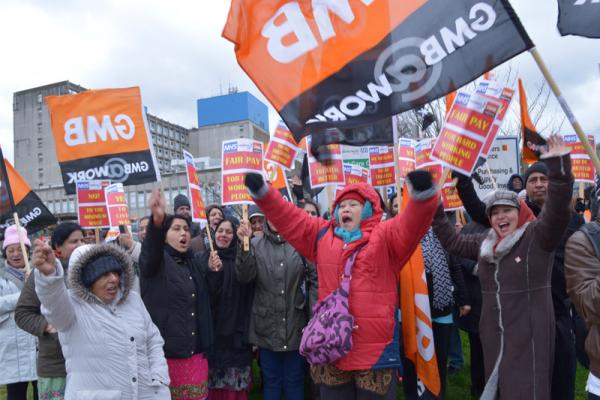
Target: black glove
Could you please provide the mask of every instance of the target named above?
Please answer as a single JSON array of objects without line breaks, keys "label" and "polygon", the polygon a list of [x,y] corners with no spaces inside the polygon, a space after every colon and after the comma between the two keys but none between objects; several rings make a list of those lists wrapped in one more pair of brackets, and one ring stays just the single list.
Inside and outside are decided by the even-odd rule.
[{"label": "black glove", "polygon": [[258,173],[247,173],[245,177],[245,184],[248,189],[253,193],[256,193],[266,184],[262,175]]},{"label": "black glove", "polygon": [[433,187],[433,182],[431,173],[427,171],[423,170],[419,170],[408,173],[407,177],[409,180],[413,189],[420,192],[425,191]]}]

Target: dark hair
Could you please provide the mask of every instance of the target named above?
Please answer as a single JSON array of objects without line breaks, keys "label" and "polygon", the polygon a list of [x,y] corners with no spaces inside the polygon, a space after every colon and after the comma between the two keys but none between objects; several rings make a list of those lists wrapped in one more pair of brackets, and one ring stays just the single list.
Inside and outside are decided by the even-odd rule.
[{"label": "dark hair", "polygon": [[233,232],[233,237],[232,241],[229,246],[229,248],[233,247],[233,246],[237,245],[237,237],[236,232],[238,225],[233,219],[229,218],[226,217],[216,225],[215,229],[214,242],[216,248],[216,233],[221,225],[227,222],[231,224]]},{"label": "dark hair", "polygon": [[139,225],[140,224],[145,220],[150,220],[150,216],[145,216],[141,217],[138,221],[138,227]]},{"label": "dark hair", "polygon": [[[7,259],[6,248],[3,248],[1,254],[2,254],[2,258]],[[28,255],[30,255],[30,246],[25,245]]]},{"label": "dark hair", "polygon": [[320,209],[319,205],[314,201],[310,199],[304,199],[304,202],[300,203],[299,202],[299,207],[303,209],[305,209],[307,205],[311,205],[316,208],[317,216],[320,217],[321,216]]},{"label": "dark hair", "polygon": [[170,229],[170,228],[173,223],[175,219],[179,219],[185,221],[189,228],[191,229],[191,222],[190,218],[180,214],[167,214],[165,217],[163,224],[166,230]]},{"label": "dark hair", "polygon": [[[389,197],[388,202],[389,202],[388,209],[389,214],[394,216],[398,214],[394,214],[394,210],[393,205],[394,200],[398,197],[398,193],[396,192],[395,192]],[[400,204],[399,205],[400,207]]]},{"label": "dark hair", "polygon": [[51,245],[52,249],[56,250],[60,245],[61,247],[71,234],[76,231],[81,231],[83,235],[83,228],[78,224],[74,222],[69,221],[61,223],[57,226],[52,234],[51,239]]},{"label": "dark hair", "polygon": [[220,210],[222,216],[225,217],[225,212],[223,208],[219,205],[217,204],[211,204],[206,207],[206,216],[208,217],[213,209],[216,209]]}]

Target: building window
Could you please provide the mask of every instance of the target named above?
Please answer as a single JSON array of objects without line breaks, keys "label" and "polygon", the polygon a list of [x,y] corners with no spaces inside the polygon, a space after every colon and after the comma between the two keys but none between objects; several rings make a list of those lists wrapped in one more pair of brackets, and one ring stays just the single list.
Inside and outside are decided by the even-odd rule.
[{"label": "building window", "polygon": [[67,213],[68,211],[68,205],[67,200],[62,200],[61,203],[61,209],[62,213]]},{"label": "building window", "polygon": [[39,163],[43,163],[43,153],[39,153],[37,154],[38,160]]},{"label": "building window", "polygon": [[41,93],[37,95],[37,103],[40,104],[43,102],[43,97]]},{"label": "building window", "polygon": [[163,143],[162,137],[159,136],[157,140],[158,144],[162,145]]},{"label": "building window", "polygon": [[162,126],[161,125],[157,125],[157,133],[162,134],[163,132]]},{"label": "building window", "polygon": [[42,149],[43,147],[43,138],[37,138],[37,143],[38,149]]},{"label": "building window", "polygon": [[145,197],[146,197],[144,192],[137,192],[137,198],[138,208],[144,208],[145,206]]},{"label": "building window", "polygon": [[130,192],[129,195],[129,206],[133,208],[138,208],[137,204],[137,200],[136,193],[134,192]]},{"label": "building window", "polygon": [[69,211],[70,213],[74,213],[75,211],[75,207],[74,200],[72,199],[70,199],[68,204],[69,206]]}]

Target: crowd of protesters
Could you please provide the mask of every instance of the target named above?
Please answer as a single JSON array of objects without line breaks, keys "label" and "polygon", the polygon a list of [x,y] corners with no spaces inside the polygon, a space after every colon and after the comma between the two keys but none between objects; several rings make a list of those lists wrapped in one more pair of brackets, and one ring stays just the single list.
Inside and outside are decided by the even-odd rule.
[{"label": "crowd of protesters", "polygon": [[[115,242],[98,244],[98,238],[73,222],[63,222],[54,229],[50,242],[30,241],[25,230],[10,226],[4,233],[0,271],[0,384],[6,384],[8,400],[24,400],[30,385],[37,399],[199,399],[246,400],[253,387],[260,386],[264,399],[395,399],[399,389],[410,399],[447,397],[447,375],[463,367],[458,328],[466,332],[470,349],[470,385],[473,398],[574,400],[577,361],[590,369],[586,390],[590,399],[600,399],[600,221],[600,195],[592,188],[584,199],[572,200],[573,183],[569,153],[561,139],[553,135],[540,161],[507,181],[507,190],[499,190],[480,200],[469,177],[456,174],[457,190],[468,216],[466,226],[441,207],[439,192],[428,172],[416,170],[407,177],[410,200],[392,194],[387,205],[368,184],[349,185],[339,192],[331,205],[330,218],[322,218],[320,207],[303,190],[298,178],[293,182],[296,202],[288,202],[258,174],[248,174],[244,181],[255,203],[241,223],[228,209],[215,204],[206,208],[207,226],[192,223],[188,197],[177,195],[171,215],[159,189],[149,199],[149,215],[140,219],[137,240],[126,231]],[[419,383],[417,367],[403,354],[399,293],[400,271],[420,244],[422,250],[441,391],[435,396]],[[326,335],[316,330],[320,320],[330,318],[325,309],[333,300],[344,306],[353,322],[333,326]],[[334,357],[328,343],[337,338],[352,343]],[[20,242],[24,244],[33,268],[28,270]],[[583,213],[588,209],[593,221],[585,224]]]}]

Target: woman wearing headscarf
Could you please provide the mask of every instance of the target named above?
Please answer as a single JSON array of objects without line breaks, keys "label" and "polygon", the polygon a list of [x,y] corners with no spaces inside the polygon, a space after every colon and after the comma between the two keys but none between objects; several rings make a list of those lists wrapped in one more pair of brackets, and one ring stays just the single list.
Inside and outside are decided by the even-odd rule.
[{"label": "woman wearing headscarf", "polygon": [[399,355],[398,284],[400,270],[407,261],[429,227],[439,199],[437,189],[433,186],[431,175],[424,170],[410,173],[407,181],[413,194],[405,212],[395,218],[382,222],[383,211],[379,195],[372,187],[366,184],[349,185],[339,193],[333,204],[334,212],[331,221],[313,217],[284,200],[276,190],[267,186],[260,174],[246,174],[245,183],[255,201],[280,234],[301,254],[308,260],[315,263],[318,275],[318,297],[320,301],[338,289],[347,264],[352,263],[351,279],[345,277],[343,282],[349,282],[349,310],[354,319],[354,328],[351,333],[353,345],[349,352],[332,363],[311,366],[311,374],[320,387],[321,399],[396,399],[396,382],[395,371],[400,365]]},{"label": "woman wearing headscarf", "polygon": [[207,398],[208,362],[205,353],[211,348],[213,335],[209,293],[205,273],[190,249],[191,236],[189,219],[182,215],[167,215],[165,211],[165,201],[158,190],[154,190],[149,200],[151,216],[139,261],[142,298],[152,319],[157,326],[165,342],[164,350],[169,370],[171,393],[173,399],[200,400]]},{"label": "woman wearing headscarf", "polygon": [[15,311],[17,302],[23,288],[26,274],[25,267],[25,258],[22,252],[19,239],[20,234],[27,250],[32,246],[24,228],[17,229],[17,225],[11,225],[5,231],[2,252],[3,261],[0,265],[0,360],[2,360],[2,368],[0,368],[0,385],[7,384],[7,400],[27,400],[27,388],[31,384],[36,398],[37,394],[36,378],[37,380],[36,365],[37,342],[34,336],[17,327],[15,320]]},{"label": "woman wearing headscarf", "polygon": [[546,399],[550,398],[554,345],[554,316],[550,285],[554,251],[569,223],[570,217],[570,202],[573,184],[569,151],[561,137],[551,136],[548,140],[549,149],[542,156],[548,168],[549,185],[544,206],[537,220],[529,208],[518,200],[516,193],[508,191],[496,191],[486,200],[486,212],[492,228],[484,234],[458,235],[440,207],[434,221],[434,231],[448,252],[471,260],[478,256],[478,270],[482,291],[482,311],[479,325],[487,380],[482,399]]},{"label": "woman wearing headscarf", "polygon": [[120,400],[125,399],[170,399],[168,370],[163,351],[164,342],[138,294],[132,290],[135,275],[131,258],[120,248],[112,244],[86,245],[76,248],[69,261],[69,290],[64,282],[64,271],[49,245],[37,240],[31,263],[35,265],[36,291],[42,304],[42,311],[47,320],[57,329],[66,363],[67,377],[65,400],[91,399]]},{"label": "woman wearing headscarf", "polygon": [[209,354],[209,377],[208,381],[209,395],[210,400],[246,400],[251,387],[251,376],[252,348],[249,342],[248,334],[254,289],[254,285],[240,282],[236,276],[235,267],[237,248],[236,225],[232,220],[223,219],[216,225],[214,246],[215,250],[211,252],[206,252],[200,256],[200,267],[206,272],[211,296],[211,309],[214,331],[214,344],[213,349]]}]

